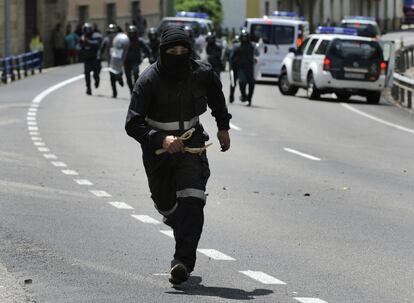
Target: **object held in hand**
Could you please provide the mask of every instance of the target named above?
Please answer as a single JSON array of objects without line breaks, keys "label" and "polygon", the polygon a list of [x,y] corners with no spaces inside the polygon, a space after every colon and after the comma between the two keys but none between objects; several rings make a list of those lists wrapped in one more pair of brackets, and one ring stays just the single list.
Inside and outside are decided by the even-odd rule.
[{"label": "object held in hand", "polygon": [[[201,155],[206,149],[212,145],[212,143],[211,143],[202,147],[196,148],[185,147],[183,148],[183,152],[189,152],[187,153],[197,154]],[[195,130],[195,128],[191,128],[178,138],[181,139],[183,141],[185,141],[191,138],[193,133]],[[155,151],[156,155],[158,155],[162,154],[166,152],[166,149],[162,148]]]}]

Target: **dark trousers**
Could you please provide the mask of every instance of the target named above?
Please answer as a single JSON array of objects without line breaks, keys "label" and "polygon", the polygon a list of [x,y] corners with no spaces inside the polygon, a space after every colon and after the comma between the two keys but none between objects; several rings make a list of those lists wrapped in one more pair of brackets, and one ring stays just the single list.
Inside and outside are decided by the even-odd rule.
[{"label": "dark trousers", "polygon": [[122,77],[123,77],[123,74],[121,73],[117,74],[110,72],[110,79],[113,95],[113,97],[117,98],[117,90],[116,85],[117,81],[122,87],[124,85]]},{"label": "dark trousers", "polygon": [[[210,173],[207,157],[205,153],[201,155],[187,153],[163,154],[155,157],[154,151],[144,151],[144,164],[148,178],[151,195],[157,209],[164,217],[164,223],[170,226],[173,230],[176,243],[175,250],[174,259],[183,262],[186,266],[189,272],[193,271],[196,260],[196,252],[199,240],[202,232],[204,221],[204,215],[203,210],[205,203],[205,189]],[[195,132],[190,140],[186,141],[186,145],[192,147],[199,147],[204,145],[205,140]]]},{"label": "dark trousers", "polygon": [[[242,99],[250,102],[252,98],[254,90],[255,85],[255,81],[253,73],[253,69],[242,69],[242,67],[239,71],[239,85]],[[246,95],[246,87],[248,83],[248,92]]]},{"label": "dark trousers", "polygon": [[230,83],[230,99],[234,99],[234,93],[237,85],[238,77],[238,70],[236,69],[232,69],[233,73],[234,81],[233,86],[231,82]]},{"label": "dark trousers", "polygon": [[92,89],[91,88],[91,80],[90,73],[93,72],[93,76],[95,83],[99,82],[99,76],[101,68],[101,62],[98,60],[88,60],[84,62],[84,70],[86,85],[88,90]]},{"label": "dark trousers", "polygon": [[126,76],[127,83],[130,90],[132,94],[132,92],[134,85],[138,79],[139,75],[139,63],[133,63],[125,62],[124,64],[124,68]]}]

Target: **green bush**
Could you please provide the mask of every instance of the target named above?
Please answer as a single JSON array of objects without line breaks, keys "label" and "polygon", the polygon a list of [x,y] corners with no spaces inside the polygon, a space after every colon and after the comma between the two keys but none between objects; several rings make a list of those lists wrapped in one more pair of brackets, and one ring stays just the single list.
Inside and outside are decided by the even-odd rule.
[{"label": "green bush", "polygon": [[206,12],[205,13],[209,14],[211,20],[214,22],[215,26],[219,26],[222,22],[223,18],[223,14],[222,7],[220,0],[202,0],[204,1],[196,0],[174,0],[174,8],[176,12],[181,11]]}]

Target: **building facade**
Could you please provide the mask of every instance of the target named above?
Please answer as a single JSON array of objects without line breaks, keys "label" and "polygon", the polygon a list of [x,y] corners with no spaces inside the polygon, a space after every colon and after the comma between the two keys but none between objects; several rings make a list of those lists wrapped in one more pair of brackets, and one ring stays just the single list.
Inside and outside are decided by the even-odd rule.
[{"label": "building facade", "polygon": [[[29,49],[30,41],[38,29],[44,44],[44,62],[47,67],[53,62],[52,37],[52,33],[57,24],[60,24],[63,34],[67,25],[71,24],[74,29],[78,23],[87,22],[96,23],[101,30],[104,30],[108,23],[116,23],[124,28],[126,23],[131,24],[138,10],[141,9],[141,15],[146,19],[148,27],[156,26],[164,15],[170,14],[172,10],[173,0],[143,0],[139,1],[131,0],[7,0],[10,4],[10,10],[7,19],[5,15],[6,13],[5,6],[6,0],[0,0],[0,24],[4,25],[6,19],[10,20],[9,24],[10,48],[11,54],[17,54],[25,52]],[[0,57],[4,57],[6,52],[5,47],[5,25],[0,28]]]}]

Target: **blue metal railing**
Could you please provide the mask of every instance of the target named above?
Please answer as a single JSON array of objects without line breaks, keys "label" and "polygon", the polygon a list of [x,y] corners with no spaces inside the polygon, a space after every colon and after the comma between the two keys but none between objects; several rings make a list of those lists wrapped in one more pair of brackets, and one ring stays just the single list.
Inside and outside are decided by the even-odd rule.
[{"label": "blue metal railing", "polygon": [[42,72],[42,52],[37,51],[35,52],[29,52],[10,57],[0,58],[0,76],[1,82],[5,84],[10,81],[14,81],[17,79],[21,79],[23,76],[26,77],[30,74],[34,75],[36,71]]}]

